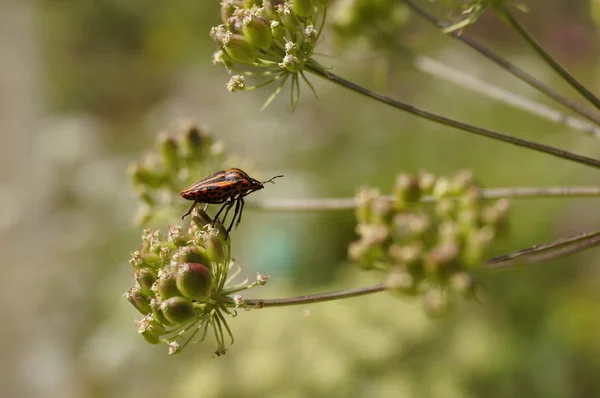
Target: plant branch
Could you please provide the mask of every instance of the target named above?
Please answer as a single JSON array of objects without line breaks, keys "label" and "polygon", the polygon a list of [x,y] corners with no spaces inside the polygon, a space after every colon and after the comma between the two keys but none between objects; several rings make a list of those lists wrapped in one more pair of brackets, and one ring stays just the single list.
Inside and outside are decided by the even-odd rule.
[{"label": "plant branch", "polygon": [[318,294],[279,299],[246,299],[245,304],[247,307],[254,308],[275,307],[306,304],[329,301],[354,297],[376,293],[387,290],[389,287],[385,284],[377,284],[375,285],[360,288],[350,289]]},{"label": "plant branch", "polygon": [[562,124],[592,136],[599,140],[600,136],[600,128],[593,124],[585,121],[565,114],[557,110],[534,101],[498,86],[488,83],[428,57],[420,56],[415,57],[415,64],[418,69],[422,71],[444,79],[482,95],[508,104],[518,109],[526,111],[545,119],[558,124]]},{"label": "plant branch", "polygon": [[544,50],[541,46],[513,16],[507,8],[500,2],[495,8],[499,15],[503,17],[543,60],[569,84],[592,104],[595,108],[600,110],[600,99],[585,87],[559,64],[549,53]]},{"label": "plant branch", "polygon": [[[260,210],[291,212],[307,212],[324,211],[351,210],[357,206],[358,200],[354,197],[348,197],[346,198],[295,199],[267,199],[260,201],[250,201],[247,203],[249,207]],[[515,187],[484,189],[481,193],[484,199],[518,198],[559,197],[596,197],[600,196],[600,187],[584,186],[577,187]],[[426,203],[430,203],[435,202],[435,198],[427,196],[420,201]],[[382,197],[393,202],[394,196],[387,195]]]},{"label": "plant branch", "polygon": [[[545,244],[534,246],[508,254],[492,258],[486,261],[485,266],[490,269],[507,269],[557,258],[600,245],[600,230],[592,232],[584,233],[561,239]],[[348,298],[377,293],[389,289],[388,284],[383,283],[365,287],[308,295],[277,299],[245,299],[245,307],[258,309],[268,307],[274,307],[309,304]]]},{"label": "plant branch", "polygon": [[568,237],[562,238],[546,244],[537,245],[508,254],[489,259],[486,263],[487,267],[492,269],[509,268],[546,261],[561,257],[588,249],[600,245],[600,230],[596,231],[583,233]]},{"label": "plant branch", "polygon": [[[454,38],[462,42],[488,59],[529,85],[567,108],[598,125],[600,125],[600,115],[597,114],[583,107],[521,69],[498,55],[489,48],[479,43],[463,34],[455,31],[448,33]],[[449,25],[443,22],[432,14],[426,11],[413,0],[403,0],[405,4],[411,8],[413,12],[440,28],[447,28]]]},{"label": "plant branch", "polygon": [[305,65],[305,70],[309,71],[315,74],[341,86],[398,109],[434,122],[466,131],[475,134],[489,138],[547,154],[560,158],[595,168],[600,168],[600,161],[595,159],[573,153],[549,146],[522,139],[501,133],[462,122],[421,109],[403,102],[397,101],[389,97],[376,93],[332,73],[324,69],[315,62],[310,62]]}]

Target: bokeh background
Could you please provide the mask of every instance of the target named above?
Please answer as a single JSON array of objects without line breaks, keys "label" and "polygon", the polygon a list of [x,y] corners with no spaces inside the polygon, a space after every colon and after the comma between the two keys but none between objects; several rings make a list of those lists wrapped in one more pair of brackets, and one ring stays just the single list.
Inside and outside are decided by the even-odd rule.
[{"label": "bokeh background", "polygon": [[[0,0],[0,232],[2,315],[0,331],[0,390],[3,397],[446,397],[600,397],[600,253],[592,251],[514,271],[490,274],[484,278],[486,304],[463,303],[444,319],[427,319],[419,302],[397,298],[385,293],[344,301],[242,313],[230,323],[237,338],[228,355],[214,359],[212,342],[191,346],[179,356],[167,356],[164,347],[151,346],[135,333],[136,312],[121,295],[132,285],[129,253],[138,248],[141,230],[132,222],[137,205],[125,169],[153,145],[157,134],[189,120],[204,126],[241,157],[252,160],[264,177],[281,173],[287,176],[259,194],[262,198],[349,197],[363,184],[389,191],[398,172],[424,170],[445,176],[470,168],[484,186],[598,184],[594,170],[529,151],[475,137],[408,116],[314,78],[318,100],[305,87],[298,109],[292,114],[285,94],[262,113],[258,110],[272,89],[230,95],[225,88],[227,73],[209,61],[214,48],[207,31],[219,22],[217,1],[177,0],[166,2],[99,0]],[[397,25],[384,25],[397,42],[381,41],[368,25],[345,30],[346,36],[336,35],[331,23],[344,24],[356,1],[338,1],[331,11],[320,60],[338,74],[406,101],[457,118],[598,158],[600,142],[416,71],[413,55],[422,54],[546,104],[548,100],[402,8],[395,11]],[[366,285],[378,281],[381,276],[363,272],[345,260],[347,245],[354,237],[352,212],[321,214],[283,214],[248,210],[233,238],[233,253],[247,276],[261,270],[273,276],[260,297],[281,297]],[[586,0],[525,0],[532,12],[518,17],[560,61],[593,91],[600,92],[598,30]],[[497,255],[599,226],[600,218],[594,199],[527,199],[513,202],[510,234],[493,246]],[[554,86],[571,93],[502,22],[488,13],[474,26],[464,31]],[[449,9],[423,1],[423,5],[446,17]]]}]

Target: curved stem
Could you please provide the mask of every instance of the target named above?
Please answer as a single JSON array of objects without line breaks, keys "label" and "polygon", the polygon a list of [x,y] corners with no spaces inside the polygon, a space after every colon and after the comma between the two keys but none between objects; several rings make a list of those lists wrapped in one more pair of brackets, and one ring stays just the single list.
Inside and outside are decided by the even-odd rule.
[{"label": "curved stem", "polygon": [[500,1],[495,8],[498,13],[502,16],[544,61],[570,85],[600,111],[600,99],[585,87],[568,72],[547,52],[540,45],[527,31],[513,16],[505,6]]},{"label": "curved stem", "polygon": [[549,146],[522,139],[501,133],[462,122],[430,112],[380,94],[374,92],[338,76],[322,68],[315,62],[308,62],[305,66],[305,70],[327,79],[334,83],[398,109],[437,123],[463,130],[471,133],[536,151],[595,168],[600,168],[600,161],[595,159],[573,153]]},{"label": "curved stem", "polygon": [[[462,34],[453,31],[449,33],[453,38],[461,41],[468,46],[524,82],[569,109],[596,124],[600,126],[600,115],[597,114],[581,106],[513,64],[503,58],[495,53],[487,47]],[[413,12],[440,28],[448,27],[442,21],[426,11],[413,0],[403,0],[405,4],[411,8]]]},{"label": "curved stem", "polygon": [[385,284],[377,284],[371,286],[317,294],[278,299],[246,299],[245,304],[247,307],[254,308],[275,307],[294,305],[298,305],[314,303],[354,297],[375,293],[387,290],[388,286]]},{"label": "curved stem", "polygon": [[[271,211],[294,212],[305,212],[347,210],[351,210],[357,206],[358,200],[354,197],[348,197],[346,198],[291,199],[267,199],[259,201],[249,201],[248,205],[254,209]],[[481,193],[483,199],[515,198],[563,197],[600,197],[600,187],[584,186],[578,187],[513,187],[484,189]],[[422,198],[421,202],[428,203],[436,202],[435,198],[427,196]],[[395,198],[391,195],[387,195],[382,197],[392,202]]]},{"label": "curved stem", "polygon": [[585,250],[600,245],[600,230],[596,231],[583,233],[568,237],[562,238],[546,244],[537,245],[508,254],[492,258],[486,261],[487,268],[498,269],[513,268],[521,265],[525,265],[554,259]]}]

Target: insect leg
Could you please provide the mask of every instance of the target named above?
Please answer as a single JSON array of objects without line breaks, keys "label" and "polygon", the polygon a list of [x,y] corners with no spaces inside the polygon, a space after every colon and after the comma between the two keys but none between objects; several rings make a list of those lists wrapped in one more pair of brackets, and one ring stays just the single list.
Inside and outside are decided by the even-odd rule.
[{"label": "insect leg", "polygon": [[[228,235],[232,228],[234,224],[237,215],[238,217],[239,213],[240,207],[240,202],[242,199],[240,198],[235,201],[236,205],[234,212],[234,214],[229,227],[227,230],[227,235]],[[239,216],[238,218],[238,225],[239,223]],[[237,223],[236,226],[237,228]]]},{"label": "insect leg", "polygon": [[[229,201],[225,201],[225,202],[218,212],[217,213],[213,219],[213,223],[217,220],[219,216],[222,212],[227,206],[230,206],[230,202]],[[225,216],[226,218],[227,213],[226,211]]]},{"label": "insect leg", "polygon": [[191,214],[192,211],[198,202],[199,201],[194,201],[194,202],[188,211],[181,217],[183,221],[183,219],[188,215]]},{"label": "insect leg", "polygon": [[238,202],[241,202],[238,219],[236,224],[236,228],[238,227],[241,221],[242,214],[245,203],[245,202],[242,196],[238,200]]}]

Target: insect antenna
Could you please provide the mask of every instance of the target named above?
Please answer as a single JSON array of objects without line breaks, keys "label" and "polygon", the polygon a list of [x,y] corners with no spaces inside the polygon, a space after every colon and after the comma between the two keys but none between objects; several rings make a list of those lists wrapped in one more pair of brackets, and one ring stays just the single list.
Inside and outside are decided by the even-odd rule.
[{"label": "insect antenna", "polygon": [[274,183],[273,180],[277,178],[284,177],[284,175],[277,175],[266,181],[262,182],[262,184],[270,183]]}]

